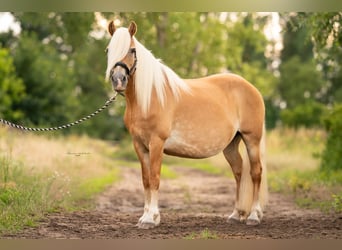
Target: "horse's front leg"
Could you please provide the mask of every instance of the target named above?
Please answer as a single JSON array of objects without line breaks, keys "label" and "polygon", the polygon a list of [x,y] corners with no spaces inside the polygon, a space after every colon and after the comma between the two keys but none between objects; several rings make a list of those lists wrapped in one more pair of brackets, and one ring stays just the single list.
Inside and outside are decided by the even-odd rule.
[{"label": "horse's front leg", "polygon": [[148,216],[149,208],[151,199],[150,186],[150,181],[149,183],[150,175],[150,163],[149,152],[147,148],[141,143],[137,140],[133,140],[134,147],[138,157],[141,164],[142,182],[143,182],[144,190],[144,212],[142,216],[140,218],[137,224],[138,227],[141,227],[143,219]]},{"label": "horse's front leg", "polygon": [[141,163],[142,171],[142,178],[144,187],[145,201],[144,212],[143,216],[139,220],[137,227],[144,229],[149,229],[159,225],[160,221],[160,216],[158,204],[158,194],[160,179],[160,174],[163,152],[164,141],[158,138],[156,138],[151,140],[148,149],[144,146],[136,142],[134,143],[137,154]]}]

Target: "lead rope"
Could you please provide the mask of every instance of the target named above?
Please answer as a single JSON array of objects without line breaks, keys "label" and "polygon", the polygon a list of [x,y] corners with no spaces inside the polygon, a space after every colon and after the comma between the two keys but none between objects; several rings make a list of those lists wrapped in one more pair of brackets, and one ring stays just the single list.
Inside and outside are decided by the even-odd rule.
[{"label": "lead rope", "polygon": [[22,126],[8,121],[1,118],[0,117],[0,122],[11,127],[22,130],[29,131],[52,131],[64,129],[68,128],[81,123],[93,117],[98,114],[104,110],[115,100],[118,93],[116,91],[114,95],[114,96],[109,99],[103,106],[91,114],[80,119],[74,122],[59,126],[55,127],[45,128],[34,128]]}]

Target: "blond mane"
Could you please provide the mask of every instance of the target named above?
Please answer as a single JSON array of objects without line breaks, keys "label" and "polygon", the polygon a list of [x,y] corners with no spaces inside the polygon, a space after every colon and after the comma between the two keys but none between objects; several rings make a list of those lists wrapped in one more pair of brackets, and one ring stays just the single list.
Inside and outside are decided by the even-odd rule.
[{"label": "blond mane", "polygon": [[[133,36],[133,41],[136,48],[137,63],[134,83],[135,81],[135,93],[137,101],[145,115],[148,111],[151,103],[152,91],[155,90],[159,102],[163,107],[165,103],[165,86],[168,85],[172,91],[174,97],[178,100],[181,91],[189,92],[190,90],[188,85],[173,71],[168,67],[160,62],[160,60],[155,58],[153,54],[148,50]],[[108,59],[106,75],[108,81],[110,72],[115,63],[123,59],[129,50],[131,43],[131,37],[127,28],[118,28],[113,35],[108,47]]]}]

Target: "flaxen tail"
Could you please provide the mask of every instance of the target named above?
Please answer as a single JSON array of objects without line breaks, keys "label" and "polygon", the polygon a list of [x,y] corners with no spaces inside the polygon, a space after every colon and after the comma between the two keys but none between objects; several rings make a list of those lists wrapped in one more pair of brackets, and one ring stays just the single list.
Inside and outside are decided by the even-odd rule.
[{"label": "flaxen tail", "polygon": [[[241,180],[240,184],[239,199],[237,206],[239,210],[247,212],[248,215],[251,210],[253,199],[253,185],[250,173],[250,164],[248,156],[246,150],[244,150],[243,155],[243,166]],[[262,173],[259,197],[261,207],[264,209],[267,204],[268,200],[268,195],[267,174],[267,170],[265,157],[266,145],[265,136],[266,138],[266,130],[264,125],[262,138],[260,142],[260,156],[262,167]]]}]

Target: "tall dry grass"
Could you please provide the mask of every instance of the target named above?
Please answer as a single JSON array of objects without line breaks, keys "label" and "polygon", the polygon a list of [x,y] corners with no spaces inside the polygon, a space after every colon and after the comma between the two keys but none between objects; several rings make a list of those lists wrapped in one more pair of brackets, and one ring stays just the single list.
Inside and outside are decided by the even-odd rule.
[{"label": "tall dry grass", "polygon": [[116,149],[112,147],[106,142],[99,140],[91,139],[86,136],[69,136],[49,137],[44,134],[36,134],[6,129],[1,128],[0,131],[0,155],[8,156],[16,161],[22,162],[25,166],[32,174],[37,173],[54,173],[57,175],[63,176],[68,179],[75,178],[81,178],[85,179],[96,176],[100,176],[108,172],[114,166],[110,157]]},{"label": "tall dry grass", "polygon": [[101,192],[109,185],[117,180],[119,173],[112,156],[116,149],[108,142],[92,139],[85,136],[51,136],[47,134],[36,134],[28,132],[22,132],[5,128],[0,128],[0,233],[18,229],[25,225],[31,225],[45,213],[58,208],[73,209],[91,205],[90,200],[97,193]]}]

